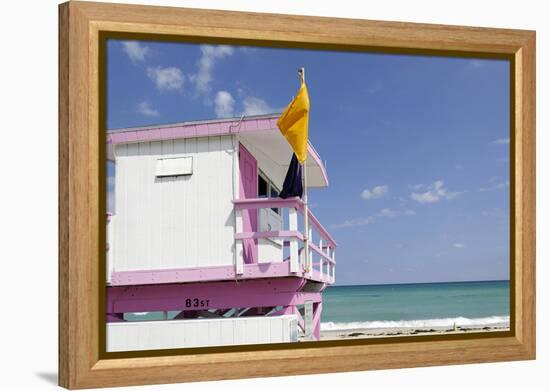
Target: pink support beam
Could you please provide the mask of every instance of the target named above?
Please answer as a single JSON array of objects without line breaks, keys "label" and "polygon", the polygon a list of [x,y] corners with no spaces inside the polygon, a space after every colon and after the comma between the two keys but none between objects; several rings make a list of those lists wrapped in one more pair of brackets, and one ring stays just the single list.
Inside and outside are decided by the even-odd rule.
[{"label": "pink support beam", "polygon": [[109,303],[110,310],[120,312],[144,312],[167,311],[174,311],[191,309],[194,310],[202,310],[214,308],[220,308],[224,309],[233,308],[260,307],[272,307],[288,305],[302,305],[306,300],[321,301],[321,293],[301,292],[292,293],[286,292],[282,293],[259,294],[252,297],[236,293],[222,297],[218,295],[205,296],[201,296],[194,294],[182,297],[160,298],[154,299],[143,297],[139,299],[121,300]]},{"label": "pink support beam", "polygon": [[238,282],[195,283],[191,284],[151,285],[125,287],[107,287],[106,313],[169,311],[180,311],[256,307],[296,306],[301,305],[307,300],[319,303],[322,299],[321,292],[300,292],[306,280],[302,278],[275,278],[264,280],[250,280]]}]

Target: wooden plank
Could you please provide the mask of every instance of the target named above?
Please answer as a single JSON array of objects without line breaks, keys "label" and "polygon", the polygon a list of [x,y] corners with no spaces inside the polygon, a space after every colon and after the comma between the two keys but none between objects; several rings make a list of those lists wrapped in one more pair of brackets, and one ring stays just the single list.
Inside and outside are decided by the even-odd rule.
[{"label": "wooden plank", "polygon": [[[300,271],[299,266],[299,256],[298,252],[299,242],[297,238],[290,238],[290,273],[297,273]],[[296,208],[289,208],[288,212],[289,218],[289,231],[298,231],[298,221],[297,212]]]},{"label": "wooden plank", "polygon": [[525,43],[527,32],[522,30],[442,25],[436,24],[398,22],[303,16],[261,13],[225,11],[167,7],[152,7],[139,5],[105,4],[73,2],[91,18],[102,21],[103,26],[108,27],[113,31],[170,35],[171,40],[182,40],[181,36],[202,37],[204,41],[221,38],[244,41],[272,46],[287,46],[291,44],[296,47],[336,48],[342,45],[344,49],[391,51],[393,47],[400,53],[418,53],[450,51],[470,53],[474,52],[495,54],[514,53]]},{"label": "wooden plank", "polygon": [[58,381],[60,386],[67,387],[74,383],[74,373],[71,358],[74,362],[75,351],[71,349],[72,332],[70,325],[76,320],[70,315],[69,286],[71,280],[70,273],[70,254],[69,250],[70,226],[70,195],[69,144],[70,119],[69,115],[70,105],[69,49],[70,39],[73,35],[69,33],[69,4],[61,4],[58,9],[59,25],[59,69],[58,82],[59,104],[59,131],[58,149],[59,153],[58,180],[58,225],[59,229],[58,240],[58,290],[59,298],[58,305],[59,337],[58,346]]}]

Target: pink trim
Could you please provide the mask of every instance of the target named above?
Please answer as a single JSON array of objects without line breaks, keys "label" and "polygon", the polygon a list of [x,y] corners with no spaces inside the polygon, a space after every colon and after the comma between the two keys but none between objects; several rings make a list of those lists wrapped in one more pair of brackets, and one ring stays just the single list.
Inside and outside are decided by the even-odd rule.
[{"label": "pink trim", "polygon": [[250,132],[277,129],[276,121],[279,117],[278,113],[276,116],[260,118],[245,118],[241,121],[238,119],[227,119],[184,123],[173,125],[150,127],[138,128],[131,130],[125,129],[109,131],[107,135],[107,144],[113,144],[151,141],[156,141],[180,138],[186,138],[206,136],[225,135],[223,134]]},{"label": "pink trim", "polygon": [[266,231],[264,232],[244,232],[235,234],[235,239],[248,239],[269,238],[297,238],[303,241],[304,238],[301,232],[295,231]]},{"label": "pink trim", "polygon": [[[304,276],[303,272],[295,273],[290,273],[290,266],[289,262],[274,262],[272,263],[244,264],[243,275],[236,275],[234,265],[195,268],[165,269],[134,271],[113,272],[111,276],[111,286],[123,286],[180,283],[237,280],[294,276],[299,277]],[[312,280],[329,283],[330,276],[319,273],[314,270]]]},{"label": "pink trim", "polygon": [[290,207],[300,208],[303,204],[298,196],[285,199],[279,198],[265,198],[243,199],[238,199],[232,201],[235,206],[235,209],[241,210],[248,209],[276,208],[292,208]]}]

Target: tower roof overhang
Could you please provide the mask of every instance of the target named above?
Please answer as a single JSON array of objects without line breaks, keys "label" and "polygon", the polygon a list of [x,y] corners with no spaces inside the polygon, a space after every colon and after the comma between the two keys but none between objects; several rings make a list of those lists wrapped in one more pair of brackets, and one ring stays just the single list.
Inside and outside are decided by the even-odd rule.
[{"label": "tower roof overhang", "polygon": [[[125,144],[200,137],[231,135],[237,135],[244,145],[250,148],[258,161],[267,161],[273,169],[274,180],[282,184],[292,156],[292,149],[277,127],[277,121],[280,114],[248,116],[200,121],[194,121],[162,125],[108,130],[107,135],[107,159],[114,159],[113,146],[119,144]],[[308,143],[308,157],[306,162],[308,171],[308,187],[328,187],[328,178],[325,167],[319,155],[311,143]]]}]

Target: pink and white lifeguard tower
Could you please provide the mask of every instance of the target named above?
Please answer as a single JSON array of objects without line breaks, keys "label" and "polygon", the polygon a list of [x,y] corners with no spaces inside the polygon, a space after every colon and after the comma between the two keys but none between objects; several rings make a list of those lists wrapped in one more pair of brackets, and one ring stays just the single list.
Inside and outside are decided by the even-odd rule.
[{"label": "pink and white lifeguard tower", "polygon": [[[278,198],[293,151],[277,128],[278,114],[112,130],[107,135],[107,154],[116,166],[114,193],[115,211],[107,217],[107,351],[121,351],[289,342],[319,339],[323,289],[335,281],[335,240],[309,210],[309,259],[305,259],[303,224],[304,206],[300,198]],[[310,143],[308,147],[308,188],[329,186],[326,170],[318,153]],[[163,319],[151,321],[130,321],[129,313],[164,313]]]}]

